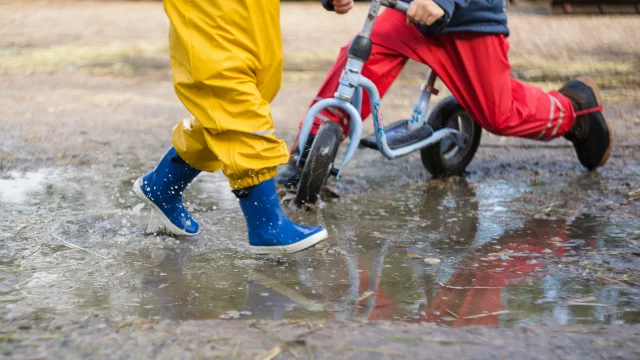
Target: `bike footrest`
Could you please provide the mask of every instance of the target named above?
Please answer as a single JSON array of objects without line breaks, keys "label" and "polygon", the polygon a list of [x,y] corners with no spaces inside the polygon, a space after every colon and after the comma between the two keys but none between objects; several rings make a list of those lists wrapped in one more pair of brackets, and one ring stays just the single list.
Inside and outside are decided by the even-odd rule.
[{"label": "bike footrest", "polygon": [[[412,131],[407,131],[407,125],[410,120],[400,120],[384,128],[387,140],[387,143],[390,149],[394,150],[411,145],[423,140],[432,135],[434,131],[430,126],[426,124],[419,128]],[[379,150],[375,132],[374,134],[360,140],[360,146],[376,150]]]}]

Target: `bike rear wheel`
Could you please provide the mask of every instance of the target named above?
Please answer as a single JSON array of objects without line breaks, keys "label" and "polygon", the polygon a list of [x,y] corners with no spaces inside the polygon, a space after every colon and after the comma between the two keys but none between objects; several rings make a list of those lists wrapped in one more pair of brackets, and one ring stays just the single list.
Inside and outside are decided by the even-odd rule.
[{"label": "bike rear wheel", "polygon": [[421,159],[424,166],[431,174],[435,178],[444,178],[452,176],[463,175],[467,166],[473,158],[479,146],[482,132],[482,129],[453,97],[448,97],[440,102],[429,115],[427,122],[435,131],[444,128],[452,128],[462,132],[467,136],[467,140],[463,146],[459,146],[452,138],[446,138],[436,144],[421,150]]}]

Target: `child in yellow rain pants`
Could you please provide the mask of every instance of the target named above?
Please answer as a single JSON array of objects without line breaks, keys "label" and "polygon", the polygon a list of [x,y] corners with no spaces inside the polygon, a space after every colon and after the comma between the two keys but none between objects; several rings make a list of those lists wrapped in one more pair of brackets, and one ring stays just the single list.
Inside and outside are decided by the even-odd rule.
[{"label": "child in yellow rain pants", "polygon": [[[183,206],[182,193],[189,184],[201,171],[214,172],[221,170],[227,178],[246,218],[251,249],[257,253],[297,252],[314,245],[327,237],[327,231],[321,227],[308,227],[295,224],[284,216],[277,198],[274,178],[277,172],[277,166],[287,162],[289,155],[285,142],[276,137],[269,104],[279,90],[283,64],[279,12],[279,0],[164,0],[164,8],[171,22],[169,38],[174,87],[179,98],[194,117],[178,122],[173,131],[173,145],[153,171],[136,180],[134,190],[138,196],[158,211],[168,230],[178,235],[195,235],[200,227]],[[334,0],[341,13],[347,12],[351,8],[352,0]]]}]

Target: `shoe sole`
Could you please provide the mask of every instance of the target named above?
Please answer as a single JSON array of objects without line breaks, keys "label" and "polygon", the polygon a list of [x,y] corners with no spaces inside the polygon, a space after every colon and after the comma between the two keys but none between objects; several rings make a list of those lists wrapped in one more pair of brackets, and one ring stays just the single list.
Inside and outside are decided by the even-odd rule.
[{"label": "shoe sole", "polygon": [[274,254],[291,253],[295,253],[309,248],[324,240],[328,237],[327,231],[323,229],[323,230],[305,239],[294,244],[283,246],[250,246],[250,251],[255,254]]},{"label": "shoe sole", "polygon": [[[579,77],[577,80],[582,82],[591,88],[595,95],[599,106],[603,104],[603,103],[599,87],[595,81],[591,78],[587,76]],[[612,149],[613,141],[613,134],[612,129],[609,123],[605,117],[603,112],[602,115],[608,129],[609,135],[609,145],[601,161],[597,167],[601,167],[601,166],[605,165],[609,158]]]},{"label": "shoe sole", "polygon": [[159,215],[160,219],[169,232],[175,235],[186,236],[192,236],[197,235],[199,231],[195,233],[189,233],[179,228],[172,223],[164,214],[159,207],[148,198],[144,193],[141,188],[142,184],[142,176],[134,182],[133,189],[134,193],[144,202],[151,207],[156,210]]}]

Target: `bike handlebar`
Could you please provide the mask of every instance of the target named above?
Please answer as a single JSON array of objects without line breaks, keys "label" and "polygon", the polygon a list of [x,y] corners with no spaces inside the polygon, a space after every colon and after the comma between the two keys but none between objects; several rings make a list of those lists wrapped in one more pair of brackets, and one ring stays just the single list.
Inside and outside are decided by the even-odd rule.
[{"label": "bike handlebar", "polygon": [[380,0],[381,5],[401,12],[406,14],[408,10],[409,6],[409,4],[403,1],[397,0]]}]

